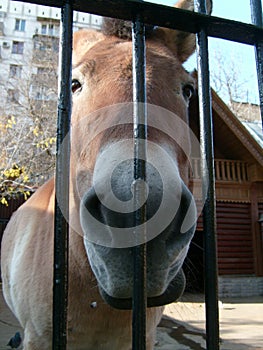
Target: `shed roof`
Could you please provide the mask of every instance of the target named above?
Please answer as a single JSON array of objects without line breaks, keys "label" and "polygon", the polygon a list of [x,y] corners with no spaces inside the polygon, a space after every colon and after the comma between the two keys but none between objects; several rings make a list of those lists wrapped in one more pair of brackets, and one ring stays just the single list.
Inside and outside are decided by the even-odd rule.
[{"label": "shed roof", "polygon": [[[263,166],[263,143],[259,133],[260,131],[253,125],[244,125],[234,114],[213,89],[212,92],[212,107],[213,117],[214,139],[215,158],[232,159],[245,161],[251,164],[256,162],[261,166]],[[198,99],[196,96],[190,104],[190,126],[199,139],[199,114]]]}]

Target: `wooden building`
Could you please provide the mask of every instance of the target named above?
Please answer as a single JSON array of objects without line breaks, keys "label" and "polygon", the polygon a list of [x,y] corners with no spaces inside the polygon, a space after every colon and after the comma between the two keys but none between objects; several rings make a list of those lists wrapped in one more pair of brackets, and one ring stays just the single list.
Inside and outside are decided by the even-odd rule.
[{"label": "wooden building", "polygon": [[[217,246],[218,256],[219,292],[221,296],[263,295],[263,246],[262,242],[263,232],[263,223],[260,223],[260,214],[262,221],[263,211],[263,149],[242,123],[230,110],[214,91],[212,91],[212,105],[214,136],[214,142],[216,189]],[[198,221],[196,234],[190,250],[189,257],[186,263],[189,265],[188,270],[196,270],[190,277],[189,282],[194,279],[193,284],[198,285],[202,290],[202,279],[200,275],[202,268],[203,226],[201,214]],[[190,126],[197,136],[199,135],[198,104],[197,97],[193,102],[190,109]],[[200,159],[193,159],[192,182],[197,186],[201,186],[199,167]]]}]

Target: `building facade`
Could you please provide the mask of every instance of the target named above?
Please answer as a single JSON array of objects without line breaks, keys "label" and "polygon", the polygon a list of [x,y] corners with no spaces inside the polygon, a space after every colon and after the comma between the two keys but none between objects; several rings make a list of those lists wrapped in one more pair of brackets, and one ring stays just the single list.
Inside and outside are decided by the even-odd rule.
[{"label": "building facade", "polygon": [[[0,7],[0,68],[1,84],[5,89],[1,88],[0,103],[1,108],[8,112],[12,113],[27,100],[25,97],[28,93],[30,97],[36,100],[56,100],[56,94],[51,92],[47,87],[36,84],[36,77],[43,81],[43,75],[51,70],[51,67],[47,65],[46,59],[52,57],[54,52],[58,52],[59,42],[61,9],[9,0],[1,0]],[[74,12],[74,31],[83,28],[90,28],[99,29],[101,25],[101,17],[79,12]]]},{"label": "building facade", "polygon": [[[55,159],[55,144],[58,86],[58,64],[61,9],[9,0],[1,0],[0,5],[0,82],[1,86],[0,103],[0,133],[2,145],[0,152],[0,185],[8,180],[4,174],[11,169],[20,169],[28,179],[26,185],[33,186],[39,186],[48,178],[53,175]],[[101,17],[79,12],[74,12],[74,31],[84,28],[101,29]],[[0,201],[9,189],[0,186]],[[21,177],[15,182],[24,182]]]},{"label": "building facade", "polygon": [[[262,136],[259,142],[248,129],[219,97],[212,89],[212,106],[214,137],[214,161],[216,204],[218,272],[219,276],[219,297],[235,297],[263,295],[263,211],[263,159]],[[196,232],[190,248],[188,265],[190,266],[189,278],[190,286],[199,286],[199,290],[203,290],[203,278],[202,273],[203,269],[204,231],[202,213],[198,219]],[[191,102],[189,119],[191,128],[198,139],[199,135],[199,122],[198,101],[196,97]],[[192,164],[191,178],[192,186],[201,187],[202,182],[200,170],[200,159],[194,158]],[[202,207],[203,201],[197,196],[197,203]]]}]

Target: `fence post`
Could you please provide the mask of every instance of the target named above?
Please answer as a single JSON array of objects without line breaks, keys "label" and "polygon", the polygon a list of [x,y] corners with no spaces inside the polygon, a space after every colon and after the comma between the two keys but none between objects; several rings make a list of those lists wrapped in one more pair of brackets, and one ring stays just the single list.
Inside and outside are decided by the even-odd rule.
[{"label": "fence post", "polygon": [[70,150],[70,140],[69,136],[71,111],[71,72],[72,50],[72,31],[73,11],[71,1],[65,1],[62,6],[61,48],[60,55],[60,76],[57,129],[57,148],[56,171],[56,179],[55,188],[56,192],[55,205],[54,240],[54,265],[53,298],[53,341],[52,346],[53,350],[65,350],[67,347],[67,320],[68,298],[68,229],[69,188]]},{"label": "fence post", "polygon": [[[146,194],[140,183],[146,181],[146,156],[147,134],[146,88],[146,64],[145,41],[145,27],[140,18],[139,13],[133,22],[133,79],[134,137],[134,202],[136,208],[136,203],[144,203],[138,210],[134,211],[134,228],[135,240],[137,235],[143,235],[146,239],[146,233],[144,228],[140,229],[146,221]],[[134,267],[133,274],[133,300],[132,307],[133,311],[132,324],[132,350],[146,350],[146,311],[147,303],[146,280],[146,242],[140,245],[136,245],[136,240],[133,250]]]},{"label": "fence post", "polygon": [[[207,350],[219,350],[219,325],[218,302],[218,284],[216,236],[216,212],[215,189],[214,157],[213,142],[213,130],[212,115],[211,96],[209,70],[208,55],[208,41],[206,31],[202,28],[197,34],[197,51],[198,77],[198,88],[200,116],[200,132],[201,154],[201,161],[202,183],[204,188],[208,185],[207,193],[203,193],[206,197],[203,212],[204,227],[205,283],[206,319],[206,336]],[[198,12],[206,14],[206,7],[205,0],[195,0],[195,7]]]},{"label": "fence post", "polygon": [[[260,106],[261,111],[262,127],[263,130],[263,40],[257,42],[255,46],[255,51],[257,70],[258,82],[259,92]],[[251,11],[252,23],[257,26],[262,28],[263,27],[262,14],[262,9],[261,0],[250,0],[251,7]]]}]

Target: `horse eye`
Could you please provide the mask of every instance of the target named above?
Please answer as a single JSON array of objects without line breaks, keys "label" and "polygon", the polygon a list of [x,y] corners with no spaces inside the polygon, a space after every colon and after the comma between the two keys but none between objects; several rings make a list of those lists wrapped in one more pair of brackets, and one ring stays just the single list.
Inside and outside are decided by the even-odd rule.
[{"label": "horse eye", "polygon": [[75,79],[73,79],[72,82],[71,89],[72,93],[74,93],[81,89],[82,87],[81,83],[77,80]]},{"label": "horse eye", "polygon": [[183,94],[185,99],[189,100],[192,96],[194,92],[194,87],[192,85],[188,84],[184,86],[183,89]]}]

